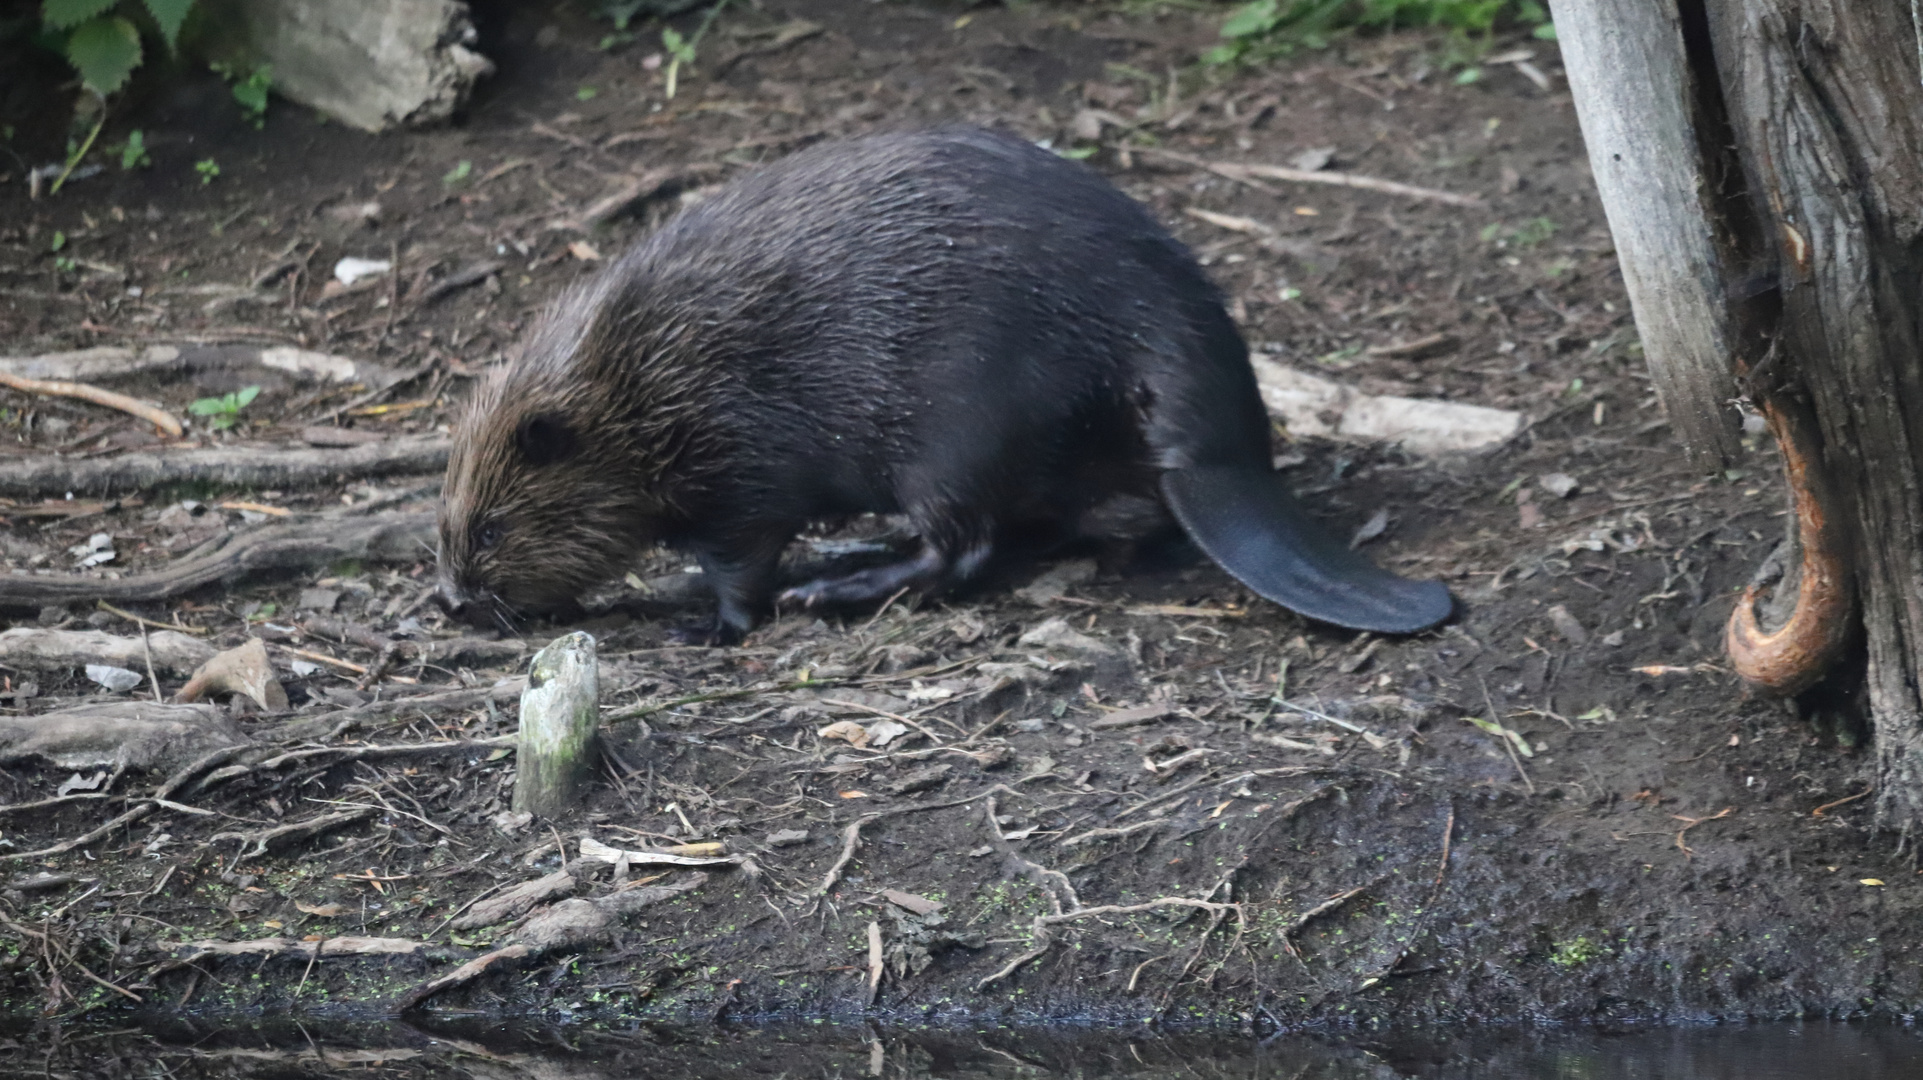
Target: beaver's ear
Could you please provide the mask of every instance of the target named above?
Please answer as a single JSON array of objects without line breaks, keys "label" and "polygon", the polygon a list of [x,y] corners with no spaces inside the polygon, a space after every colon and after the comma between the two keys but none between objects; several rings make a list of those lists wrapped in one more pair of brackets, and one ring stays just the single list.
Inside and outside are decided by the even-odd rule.
[{"label": "beaver's ear", "polygon": [[537,415],[524,419],[516,430],[515,444],[529,464],[536,466],[555,464],[573,456],[577,448],[576,435],[563,419],[549,415]]}]

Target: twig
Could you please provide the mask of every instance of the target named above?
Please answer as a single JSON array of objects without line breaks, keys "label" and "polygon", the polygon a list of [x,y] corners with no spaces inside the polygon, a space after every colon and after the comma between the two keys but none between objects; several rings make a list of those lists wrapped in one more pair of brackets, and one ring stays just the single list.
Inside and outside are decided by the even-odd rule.
[{"label": "twig", "polygon": [[155,672],[150,643],[144,621],[140,626],[143,651],[147,672],[155,701],[160,704],[163,700],[162,691]]},{"label": "twig", "polygon": [[96,600],[96,607],[127,621],[133,622],[144,628],[175,631],[203,637],[212,632],[210,628],[193,626],[175,623],[163,623],[148,619],[115,606],[104,600]]},{"label": "twig", "polygon": [[1479,207],[1484,203],[1480,197],[1402,183],[1358,174],[1324,171],[1310,171],[1260,163],[1212,162],[1174,151],[1150,147],[1131,147],[1130,151],[1170,159],[1263,190],[1274,191],[1257,179],[1346,187],[1465,207]]},{"label": "twig", "polygon": [[78,399],[118,410],[146,420],[169,436],[177,438],[184,434],[182,423],[164,410],[126,395],[77,382],[35,379],[0,371],[0,385],[29,393]]},{"label": "twig", "polygon": [[1812,816],[1823,817],[1826,811],[1864,798],[1874,793],[1877,785],[1872,784],[1862,792],[1823,804],[1817,807],[1812,812]]},{"label": "twig", "polygon": [[1685,854],[1686,858],[1693,859],[1693,850],[1684,843],[1684,835],[1691,829],[1703,823],[1722,819],[1732,815],[1736,809],[1731,806],[1713,815],[1699,818],[1693,818],[1678,814],[1671,815],[1673,819],[1685,822],[1685,826],[1676,833],[1675,840],[1676,847]]},{"label": "twig", "polygon": [[1128,826],[1112,828],[1098,828],[1058,841],[1057,847],[1068,848],[1107,839],[1119,839],[1143,830],[1159,827],[1167,823],[1167,818],[1155,818]]},{"label": "twig", "polygon": [[608,725],[644,717],[685,705],[720,700],[725,700],[818,687],[838,685],[848,680],[839,678],[799,680],[784,684],[689,695],[662,702],[618,708],[604,714],[601,723]]},{"label": "twig", "polygon": [[[1496,738],[1504,747],[1512,761],[1514,767],[1531,795],[1536,795],[1536,790],[1522,763],[1521,759],[1510,738],[1505,736]],[[1489,711],[1491,723],[1501,725],[1501,718],[1486,685],[1486,681],[1478,674],[1478,679]]]},{"label": "twig", "polygon": [[985,790],[958,799],[937,803],[917,804],[868,813],[851,822],[843,831],[843,850],[819,884],[807,893],[818,898],[826,895],[838,881],[840,873],[852,859],[860,844],[860,831],[865,825],[884,818],[964,805],[986,796],[1003,793],[1020,798],[1030,798],[1002,784],[997,784]]},{"label": "twig", "polygon": [[171,484],[195,483],[244,488],[306,488],[335,483],[347,477],[361,478],[437,473],[445,468],[450,443],[442,435],[393,437],[345,449],[276,449],[258,446],[226,446],[191,450],[145,451],[100,458],[67,458],[39,455],[10,460],[0,470],[0,496],[23,497],[148,489]]},{"label": "twig", "polygon": [[859,846],[861,827],[883,815],[873,814],[856,819],[843,830],[843,846],[839,856],[829,869],[819,884],[810,893],[817,897],[825,896],[839,880],[840,873],[852,859]]},{"label": "twig", "polygon": [[1012,960],[1001,969],[977,983],[975,990],[979,992],[1010,975],[1028,962],[1045,954],[1051,945],[1048,927],[1085,918],[1107,915],[1135,914],[1170,907],[1185,907],[1217,913],[1240,910],[1240,904],[1225,904],[1180,897],[1165,897],[1134,905],[1106,905],[1069,911],[1051,915],[1036,916],[1032,924],[1037,946]]},{"label": "twig", "polygon": [[1452,803],[1445,825],[1437,871],[1430,893],[1419,913],[1418,924],[1404,941],[1391,961],[1377,974],[1363,980],[1357,987],[1358,992],[1369,989],[1391,976],[1424,933],[1444,884],[1452,850],[1452,837],[1457,814]]},{"label": "twig", "polygon": [[49,935],[22,926],[0,914],[0,921],[21,935],[39,938],[44,946],[51,948],[57,948],[65,962],[71,964],[90,980],[107,989],[124,996],[139,1004],[144,1004],[143,999],[132,992],[99,976],[86,967],[63,946],[56,945]]},{"label": "twig", "polygon": [[1280,937],[1283,946],[1292,956],[1301,957],[1293,941],[1294,936],[1302,931],[1313,920],[1340,907],[1349,900],[1367,891],[1377,883],[1373,883],[1338,894],[1326,900],[1305,912],[1284,929]]},{"label": "twig", "polygon": [[1026,875],[1040,884],[1049,892],[1050,903],[1056,915],[1081,909],[1082,905],[1076,892],[1066,875],[1021,856],[1002,833],[996,819],[996,802],[991,796],[985,803],[984,816],[992,842],[1004,856],[1018,865]]}]

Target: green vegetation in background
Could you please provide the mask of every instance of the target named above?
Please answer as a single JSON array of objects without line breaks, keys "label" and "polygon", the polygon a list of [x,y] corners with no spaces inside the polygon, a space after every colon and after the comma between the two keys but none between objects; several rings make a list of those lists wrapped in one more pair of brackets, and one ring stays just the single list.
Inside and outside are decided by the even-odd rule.
[{"label": "green vegetation in background", "polygon": [[218,397],[197,399],[190,404],[188,411],[193,415],[209,418],[209,426],[214,430],[223,430],[234,427],[242,410],[256,398],[261,388],[255,385]]},{"label": "green vegetation in background", "polygon": [[[126,88],[132,76],[152,54],[147,42],[158,39],[168,56],[179,55],[183,31],[192,16],[198,23],[197,0],[40,0],[37,44],[62,56],[78,76],[84,93],[76,108],[74,136],[69,142],[65,164],[49,191],[56,194],[93,147],[110,114],[109,99]],[[265,65],[249,70],[218,62],[211,67],[231,84],[232,93],[244,119],[257,128],[263,127],[271,84],[271,69]],[[134,131],[127,142],[109,150],[119,156],[124,170],[152,165],[141,131]],[[195,165],[204,184],[211,181],[218,170],[203,163]]]},{"label": "green vegetation in background", "polygon": [[1465,39],[1475,36],[1486,37],[1502,24],[1530,26],[1538,39],[1554,40],[1554,26],[1540,0],[1255,0],[1236,9],[1221,27],[1222,44],[1204,54],[1203,61],[1211,65],[1260,62],[1292,54],[1302,49],[1323,49],[1339,36],[1357,30],[1387,30],[1418,27],[1441,27]]},{"label": "green vegetation in background", "polygon": [[263,128],[268,103],[268,95],[271,88],[271,65],[260,65],[244,75],[238,66],[221,62],[210,64],[211,69],[230,83],[232,95],[240,108],[244,119],[257,129]]}]

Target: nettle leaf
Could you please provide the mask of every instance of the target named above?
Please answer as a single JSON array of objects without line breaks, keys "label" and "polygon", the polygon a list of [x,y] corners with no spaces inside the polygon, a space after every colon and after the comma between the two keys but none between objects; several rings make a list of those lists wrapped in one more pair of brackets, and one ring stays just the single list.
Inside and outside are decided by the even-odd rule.
[{"label": "nettle leaf", "polygon": [[112,8],[118,0],[44,0],[42,7],[42,18],[45,23],[58,29],[70,29]]},{"label": "nettle leaf", "polygon": [[1256,0],[1233,13],[1224,23],[1220,31],[1222,37],[1232,38],[1258,36],[1274,28],[1280,18],[1276,0]]},{"label": "nettle leaf", "polygon": [[196,0],[145,0],[145,5],[157,24],[170,51],[174,50],[180,29],[193,5]]},{"label": "nettle leaf", "polygon": [[104,97],[121,88],[141,61],[142,51],[138,30],[127,19],[115,16],[101,18],[86,22],[75,28],[66,45],[66,55],[87,87]]}]

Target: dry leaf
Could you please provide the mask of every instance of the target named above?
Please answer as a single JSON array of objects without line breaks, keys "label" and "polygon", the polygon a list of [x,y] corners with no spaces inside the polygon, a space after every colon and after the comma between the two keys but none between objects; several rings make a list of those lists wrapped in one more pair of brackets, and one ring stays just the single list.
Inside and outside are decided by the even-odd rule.
[{"label": "dry leaf", "polygon": [[312,905],[296,900],[295,905],[296,909],[303,913],[324,918],[334,918],[340,916],[348,910],[345,906],[339,903],[331,903]]},{"label": "dry leaf", "polygon": [[289,707],[288,698],[273,669],[263,641],[251,637],[245,644],[219,653],[202,664],[174,697],[175,702],[188,703],[199,701],[213,694],[241,694],[253,700],[263,709],[282,710]]},{"label": "dry leaf", "polygon": [[818,737],[825,739],[838,739],[849,743],[858,748],[865,748],[869,743],[871,736],[867,728],[857,722],[850,720],[843,720],[826,726],[818,730]]},{"label": "dry leaf", "polygon": [[602,257],[598,250],[586,241],[576,241],[569,244],[568,250],[578,261],[600,261]]},{"label": "dry leaf", "polygon": [[891,902],[918,915],[926,915],[941,909],[945,905],[919,895],[892,889],[884,889],[881,894]]}]

